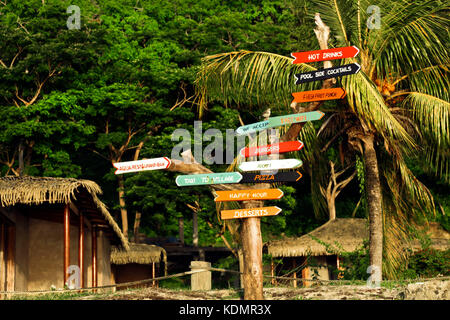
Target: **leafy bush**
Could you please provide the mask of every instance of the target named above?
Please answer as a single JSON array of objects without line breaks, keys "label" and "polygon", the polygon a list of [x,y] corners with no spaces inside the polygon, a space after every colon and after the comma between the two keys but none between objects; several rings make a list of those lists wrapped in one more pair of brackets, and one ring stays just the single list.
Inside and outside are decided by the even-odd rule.
[{"label": "leafy bush", "polygon": [[431,278],[440,275],[446,276],[450,275],[450,250],[442,251],[437,250],[430,248],[426,248],[415,253],[409,258],[408,263],[407,269],[402,273],[402,278],[407,279],[420,277],[427,278]]}]

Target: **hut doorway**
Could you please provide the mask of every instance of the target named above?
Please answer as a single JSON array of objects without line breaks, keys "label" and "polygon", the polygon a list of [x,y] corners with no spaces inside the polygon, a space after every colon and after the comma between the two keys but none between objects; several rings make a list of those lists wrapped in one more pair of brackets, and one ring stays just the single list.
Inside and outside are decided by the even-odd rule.
[{"label": "hut doorway", "polygon": [[5,217],[0,214],[0,291],[14,291],[15,267],[15,228],[14,224]]}]

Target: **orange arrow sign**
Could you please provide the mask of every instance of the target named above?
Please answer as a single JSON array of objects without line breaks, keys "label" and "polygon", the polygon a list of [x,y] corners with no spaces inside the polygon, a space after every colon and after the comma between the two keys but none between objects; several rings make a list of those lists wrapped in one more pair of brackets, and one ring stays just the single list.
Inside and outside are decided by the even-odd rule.
[{"label": "orange arrow sign", "polygon": [[303,102],[321,101],[326,100],[341,99],[345,97],[346,93],[343,88],[332,88],[330,89],[325,89],[309,91],[299,92],[292,93],[294,98],[292,102],[302,103]]},{"label": "orange arrow sign", "polygon": [[223,220],[227,219],[246,218],[253,217],[274,216],[280,213],[282,210],[281,208],[274,206],[270,207],[252,208],[247,209],[225,210],[221,211],[221,217]]},{"label": "orange arrow sign", "polygon": [[244,190],[222,191],[216,191],[217,197],[213,200],[217,202],[234,201],[259,200],[267,200],[280,199],[283,195],[283,191],[279,189],[255,189],[251,190]]}]

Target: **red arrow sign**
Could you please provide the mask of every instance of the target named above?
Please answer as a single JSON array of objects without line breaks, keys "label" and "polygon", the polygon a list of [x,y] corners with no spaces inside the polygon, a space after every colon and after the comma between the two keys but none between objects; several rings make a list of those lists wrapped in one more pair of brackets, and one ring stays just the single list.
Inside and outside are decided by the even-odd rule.
[{"label": "red arrow sign", "polygon": [[303,52],[299,52],[291,53],[291,56],[295,58],[292,62],[294,64],[306,63],[331,60],[349,58],[357,56],[359,52],[358,48],[354,46],[348,46],[350,47],[335,48],[331,49],[311,51]]},{"label": "red arrow sign", "polygon": [[304,102],[321,101],[326,100],[341,99],[345,97],[346,91],[342,88],[332,88],[330,89],[325,89],[309,91],[298,92],[292,93],[294,98],[292,102],[302,103]]},{"label": "red arrow sign", "polygon": [[240,154],[244,157],[259,156],[261,155],[278,154],[300,150],[303,146],[303,142],[299,141],[286,141],[288,142],[283,142],[275,144],[268,145],[255,147],[247,147],[240,150]]}]

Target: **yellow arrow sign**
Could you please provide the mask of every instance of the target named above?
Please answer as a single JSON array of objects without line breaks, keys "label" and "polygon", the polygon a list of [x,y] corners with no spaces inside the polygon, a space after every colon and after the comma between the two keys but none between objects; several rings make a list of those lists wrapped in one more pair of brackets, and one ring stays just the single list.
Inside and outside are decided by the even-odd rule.
[{"label": "yellow arrow sign", "polygon": [[247,209],[225,210],[221,211],[221,217],[223,220],[227,219],[246,218],[253,217],[274,216],[280,213],[282,210],[281,208],[274,206],[270,207],[252,208]]},{"label": "yellow arrow sign", "polygon": [[280,199],[283,195],[283,191],[279,189],[254,189],[250,190],[244,190],[222,191],[216,191],[217,197],[213,200],[217,202],[232,201],[258,200],[267,200]]}]

